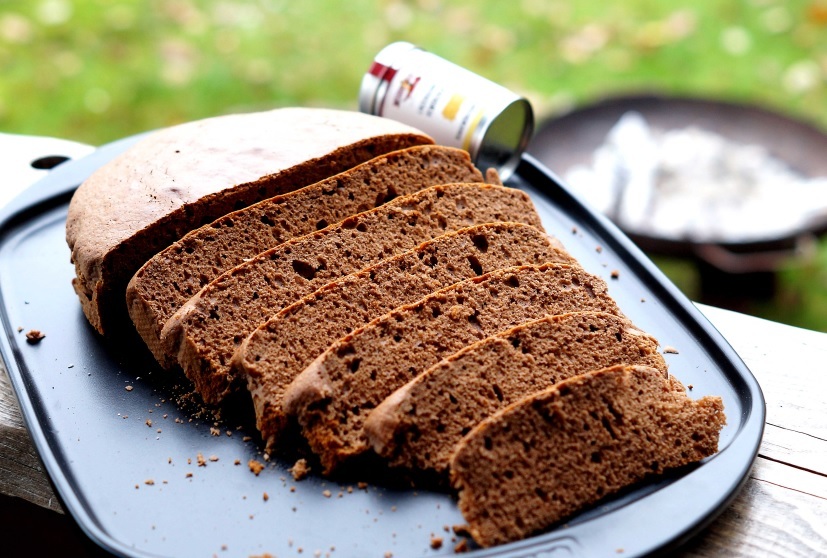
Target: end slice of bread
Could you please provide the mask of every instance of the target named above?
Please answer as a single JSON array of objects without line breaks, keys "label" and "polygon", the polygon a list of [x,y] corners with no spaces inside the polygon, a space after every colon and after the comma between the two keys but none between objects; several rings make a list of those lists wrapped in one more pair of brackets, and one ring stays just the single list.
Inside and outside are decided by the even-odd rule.
[{"label": "end slice of bread", "polygon": [[132,327],[125,306],[125,288],[131,277],[150,257],[191,231],[225,214],[264,199],[309,185],[385,153],[415,145],[432,144],[433,140],[421,132],[392,120],[349,111],[296,107],[257,113],[227,115],[191,122],[154,132],[92,174],[77,190],[71,199],[66,222],[66,238],[77,275],[73,283],[87,318],[100,334],[119,336]]},{"label": "end slice of bread", "polygon": [[555,316],[548,316],[525,323],[469,346],[443,360],[392,394],[367,416],[364,427],[373,449],[393,465],[415,470],[431,470],[441,474],[447,473],[450,458],[455,445],[475,426],[487,417],[527,396],[580,373],[619,364],[647,365],[659,369],[666,377],[667,367],[654,338],[634,328],[625,320],[613,315],[596,312],[577,312]]},{"label": "end slice of bread", "polygon": [[717,452],[720,431],[725,423],[722,399],[708,396],[696,401],[689,398],[680,382],[651,367],[619,365],[573,377],[517,402],[481,422],[457,445],[451,460],[451,482],[459,494],[459,505],[474,540],[485,547],[522,539],[548,528],[575,513],[626,487],[666,470],[696,462]]}]

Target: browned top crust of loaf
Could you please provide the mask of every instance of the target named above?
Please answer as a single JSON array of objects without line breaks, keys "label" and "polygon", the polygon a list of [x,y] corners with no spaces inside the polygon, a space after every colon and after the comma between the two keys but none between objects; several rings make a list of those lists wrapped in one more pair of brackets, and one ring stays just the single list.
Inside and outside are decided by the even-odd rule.
[{"label": "browned top crust of loaf", "polygon": [[540,266],[525,266],[498,270],[475,279],[470,279],[429,295],[417,302],[395,309],[336,342],[299,375],[284,395],[285,411],[297,417],[305,436],[328,473],[343,461],[369,449],[368,441],[362,427],[367,414],[392,393],[443,358],[473,343],[521,323],[541,317],[580,310],[594,310],[620,315],[620,311],[607,293],[605,282],[576,266],[561,264],[548,264]]},{"label": "browned top crust of loaf", "polygon": [[126,292],[128,311],[137,330],[159,362],[167,368],[176,363],[165,358],[160,345],[160,333],[164,324],[182,305],[221,273],[266,250],[293,238],[322,229],[351,215],[371,209],[397,197],[437,184],[482,182],[482,174],[473,166],[467,151],[441,146],[417,146],[380,156],[349,170],[296,191],[271,198],[224,216],[194,231],[154,256],[132,278]]},{"label": "browned top crust of loaf", "polygon": [[232,355],[247,335],[281,309],[329,282],[412,248],[439,235],[475,224],[502,221],[516,221],[541,227],[539,217],[526,193],[510,188],[477,183],[436,186],[394,200],[378,208],[356,215],[316,233],[295,239],[267,251],[221,275],[185,304],[165,325],[161,338],[165,350],[174,355],[207,403],[217,403],[230,389]]},{"label": "browned top crust of loaf", "polygon": [[545,529],[605,497],[650,475],[698,461],[717,452],[719,432],[726,422],[721,398],[708,396],[696,401],[688,398],[682,385],[675,378],[665,378],[661,371],[643,366],[615,366],[571,378],[505,408],[476,426],[457,446],[451,461],[451,483],[459,492],[459,505],[474,540],[482,546],[491,546],[524,538]]},{"label": "browned top crust of loaf", "polygon": [[654,338],[634,328],[625,320],[613,315],[595,312],[579,312],[547,317],[523,324],[474,344],[443,360],[392,394],[367,416],[364,428],[372,447],[396,466],[446,473],[454,445],[477,424],[501,409],[527,396],[574,375],[618,364],[639,364],[656,368],[667,375],[667,367]]},{"label": "browned top crust of loaf", "polygon": [[73,282],[89,322],[101,333],[116,333],[128,323],[124,294],[127,282],[150,257],[190,231],[229,212],[273,196],[311,184],[386,152],[433,142],[421,132],[394,121],[354,112],[323,109],[285,108],[267,112],[216,117],[164,129],[145,138],[94,173],[75,192],[68,211],[66,234],[77,276]]},{"label": "browned top crust of loaf", "polygon": [[401,305],[416,301],[430,293],[450,285],[500,268],[554,261],[577,264],[571,256],[555,247],[547,235],[531,226],[517,223],[498,223],[480,225],[441,236],[410,251],[389,259],[329,284],[284,309],[254,331],[236,352],[234,365],[246,379],[255,404],[258,427],[269,446],[273,446],[286,423],[281,401],[285,389],[297,375],[330,345],[356,328]]}]

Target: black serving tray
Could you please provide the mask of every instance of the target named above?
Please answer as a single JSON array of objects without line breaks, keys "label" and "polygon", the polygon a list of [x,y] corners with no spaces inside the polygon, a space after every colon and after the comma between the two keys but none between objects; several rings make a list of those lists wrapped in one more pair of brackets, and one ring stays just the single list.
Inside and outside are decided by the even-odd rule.
[{"label": "black serving tray", "polygon": [[[84,159],[64,163],[6,207],[0,215],[0,316],[3,326],[0,348],[32,439],[65,509],[95,543],[107,551],[120,556],[245,556],[269,553],[276,556],[393,557],[454,555],[448,527],[464,523],[453,497],[448,492],[402,489],[386,483],[361,489],[354,483],[332,481],[313,474],[295,483],[287,471],[293,460],[272,459],[258,477],[247,468],[248,459],[262,460],[260,441],[249,422],[228,420],[216,424],[180,404],[176,375],[160,370],[140,343],[124,351],[108,346],[87,323],[70,284],[74,274],[64,230],[68,203],[74,189],[90,173],[135,142],[134,137],[103,147]],[[719,453],[701,464],[641,485],[576,516],[559,528],[526,540],[488,550],[471,546],[471,556],[524,558],[540,556],[640,556],[667,551],[691,537],[727,506],[743,483],[756,456],[763,431],[765,408],[761,389],[743,362],[705,318],[612,223],[583,205],[534,159],[526,155],[510,184],[529,192],[549,232],[557,236],[588,271],[604,277],[623,312],[640,327],[680,353],[664,355],[672,373],[692,389],[689,396],[722,395],[728,422],[721,435]],[[37,345],[26,344],[25,331],[38,328],[47,336]],[[431,548],[431,535],[445,538],[442,548]],[[206,459],[206,466],[198,466],[198,453]]]}]

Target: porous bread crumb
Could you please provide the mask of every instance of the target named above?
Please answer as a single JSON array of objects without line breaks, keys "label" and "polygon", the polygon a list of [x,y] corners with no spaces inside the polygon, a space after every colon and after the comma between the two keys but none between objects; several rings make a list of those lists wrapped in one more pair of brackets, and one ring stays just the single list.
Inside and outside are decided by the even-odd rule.
[{"label": "porous bread crumb", "polygon": [[304,479],[308,475],[311,470],[307,463],[306,459],[300,457],[295,463],[289,470],[292,476],[295,481],[300,481]]},{"label": "porous bread crumb", "polygon": [[199,467],[206,467],[207,463],[206,460],[203,455],[199,452],[196,457],[197,461]]},{"label": "porous bread crumb", "polygon": [[152,479],[148,479],[143,482],[146,484],[151,486],[155,484],[155,481]]},{"label": "porous bread crumb", "polygon": [[40,342],[45,336],[41,331],[35,329],[31,329],[26,334],[26,339],[27,343],[32,344],[36,344]]},{"label": "porous bread crumb", "polygon": [[264,464],[254,459],[248,460],[248,466],[251,472],[253,472],[257,477],[261,471],[265,468]]},{"label": "porous bread crumb", "polygon": [[214,437],[220,436],[221,433],[219,429],[215,427],[211,427],[210,430],[211,437],[212,436],[216,436]]},{"label": "porous bread crumb", "polygon": [[146,426],[151,427],[152,427],[152,421],[151,419],[147,419],[145,422]]},{"label": "porous bread crumb", "polygon": [[464,539],[459,542],[459,543],[455,545],[454,550],[455,553],[463,553],[468,552],[469,548],[468,547],[468,539]]}]

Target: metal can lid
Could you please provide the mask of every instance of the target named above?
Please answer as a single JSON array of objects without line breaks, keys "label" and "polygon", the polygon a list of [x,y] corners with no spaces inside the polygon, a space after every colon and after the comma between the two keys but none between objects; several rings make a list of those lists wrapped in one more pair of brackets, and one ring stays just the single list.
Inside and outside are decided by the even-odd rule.
[{"label": "metal can lid", "polygon": [[518,98],[508,105],[481,130],[475,140],[471,151],[476,155],[475,163],[481,169],[492,167],[498,169],[502,179],[506,179],[515,171],[532,136],[534,127],[534,119],[532,107],[526,99]]}]

